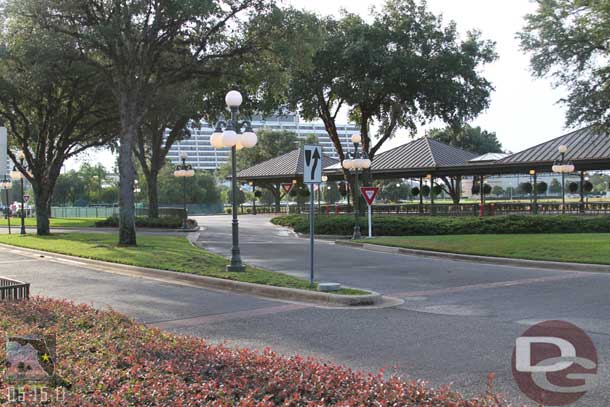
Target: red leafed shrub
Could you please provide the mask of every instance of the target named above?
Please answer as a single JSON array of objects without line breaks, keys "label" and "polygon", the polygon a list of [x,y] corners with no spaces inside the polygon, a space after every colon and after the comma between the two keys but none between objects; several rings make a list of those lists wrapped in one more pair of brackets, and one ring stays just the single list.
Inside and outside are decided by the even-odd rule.
[{"label": "red leafed shrub", "polygon": [[[299,357],[285,358],[269,350],[261,352],[209,344],[200,339],[174,335],[140,325],[115,312],[99,311],[88,306],[38,297],[26,302],[9,304],[0,302],[0,339],[7,334],[26,334],[41,333],[57,335],[57,372],[67,388],[65,400],[44,405],[113,407],[134,406],[239,406],[244,407],[261,406],[445,406],[450,407],[467,406],[474,407],[503,405],[492,393],[470,401],[448,389],[432,390],[420,382],[407,382],[395,377],[385,379],[381,373],[374,375],[357,372],[313,359]],[[6,401],[8,384],[0,381],[0,405],[12,406]],[[5,365],[4,346],[0,346],[0,364]],[[31,400],[18,406],[33,406],[39,404]]]}]

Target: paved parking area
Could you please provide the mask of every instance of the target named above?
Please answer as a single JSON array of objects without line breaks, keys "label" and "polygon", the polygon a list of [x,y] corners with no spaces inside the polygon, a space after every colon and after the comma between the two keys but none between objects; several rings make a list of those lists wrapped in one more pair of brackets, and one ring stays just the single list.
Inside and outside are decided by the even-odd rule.
[{"label": "paved parking area", "polygon": [[[259,348],[270,346],[281,353],[310,355],[368,371],[386,368],[408,378],[425,379],[434,384],[453,383],[455,388],[470,394],[484,391],[487,373],[496,373],[497,389],[508,394],[514,402],[527,402],[512,380],[510,360],[515,339],[532,324],[540,320],[561,319],[575,323],[591,336],[599,354],[601,385],[577,402],[576,406],[601,406],[610,403],[608,363],[610,359],[610,275],[602,273],[581,273],[490,265],[381,253],[320,242],[317,246],[317,278],[323,281],[338,281],[347,285],[368,288],[404,299],[403,305],[380,309],[335,309],[295,304],[116,275],[88,269],[82,264],[26,255],[17,249],[0,249],[0,275],[32,281],[34,293],[70,299],[103,308],[111,307],[144,322],[178,333],[202,336],[212,341]],[[265,217],[243,216],[241,220],[242,255],[248,263],[300,276],[307,276],[307,240],[298,238],[288,231],[271,225]],[[199,218],[203,228],[198,244],[212,251],[226,255],[230,246],[230,218],[225,216]]]}]

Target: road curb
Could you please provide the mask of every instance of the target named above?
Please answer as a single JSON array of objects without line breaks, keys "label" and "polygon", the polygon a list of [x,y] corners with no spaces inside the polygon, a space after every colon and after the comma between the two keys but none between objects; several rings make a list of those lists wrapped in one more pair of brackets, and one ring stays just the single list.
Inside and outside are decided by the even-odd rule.
[{"label": "road curb", "polygon": [[547,269],[582,272],[610,272],[610,266],[593,264],[545,261],[507,258],[461,254],[415,249],[402,248],[365,243],[340,240],[336,240],[335,244],[340,245],[354,247],[377,252],[425,257],[437,258],[460,261],[498,265],[512,266],[530,268]]},{"label": "road curb", "polygon": [[67,260],[73,264],[81,264],[96,270],[125,276],[151,279],[164,282],[207,288],[253,295],[268,298],[280,300],[349,307],[377,305],[383,303],[383,298],[379,293],[373,292],[367,295],[341,295],[304,290],[235,281],[186,273],[119,264],[73,256],[3,244],[0,247],[32,254],[38,257],[42,256],[51,260],[55,258]]}]

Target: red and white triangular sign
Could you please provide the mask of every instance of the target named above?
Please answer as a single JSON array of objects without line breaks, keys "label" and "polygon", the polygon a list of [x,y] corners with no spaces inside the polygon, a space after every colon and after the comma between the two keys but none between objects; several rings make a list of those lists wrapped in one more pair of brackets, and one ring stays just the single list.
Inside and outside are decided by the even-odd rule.
[{"label": "red and white triangular sign", "polygon": [[379,189],[378,187],[361,187],[360,189],[362,195],[366,201],[368,205],[372,205],[373,204],[378,193]]},{"label": "red and white triangular sign", "polygon": [[289,194],[293,187],[293,184],[291,183],[284,183],[280,185],[286,194]]}]

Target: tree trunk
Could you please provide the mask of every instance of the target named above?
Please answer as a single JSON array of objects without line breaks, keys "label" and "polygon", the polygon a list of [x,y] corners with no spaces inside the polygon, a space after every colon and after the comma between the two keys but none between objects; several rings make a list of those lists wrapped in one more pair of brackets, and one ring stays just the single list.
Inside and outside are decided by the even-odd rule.
[{"label": "tree trunk", "polygon": [[50,235],[50,208],[51,192],[45,187],[34,187],[35,203],[36,214],[37,224],[37,235],[41,236],[45,236]]},{"label": "tree trunk", "polygon": [[151,171],[147,178],[149,208],[148,211],[148,218],[159,218],[159,212],[158,189],[158,171]]},{"label": "tree trunk", "polygon": [[119,154],[119,173],[120,177],[119,188],[119,240],[118,244],[121,246],[133,246],[137,245],[135,223],[135,211],[134,182],[136,174],[132,153],[134,144],[136,137],[137,122],[136,115],[136,102],[127,94],[121,96],[121,128]]},{"label": "tree trunk", "polygon": [[461,176],[457,176],[455,179],[455,184],[454,193],[450,194],[454,204],[459,204],[461,199],[461,180],[462,182]]}]

